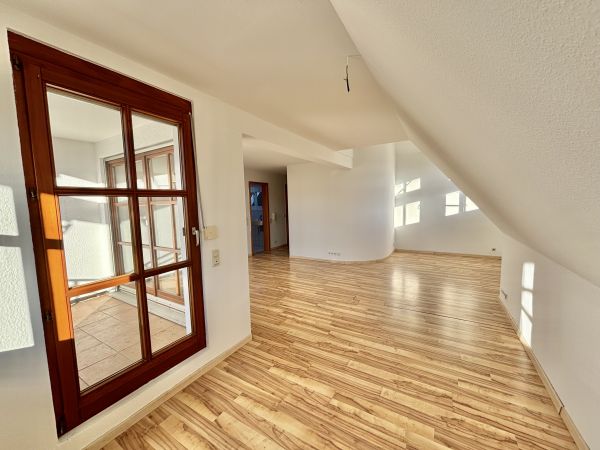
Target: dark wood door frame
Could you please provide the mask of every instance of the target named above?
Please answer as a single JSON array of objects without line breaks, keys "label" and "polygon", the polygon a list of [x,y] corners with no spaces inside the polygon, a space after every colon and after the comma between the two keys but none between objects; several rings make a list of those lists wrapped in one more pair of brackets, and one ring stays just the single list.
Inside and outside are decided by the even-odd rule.
[{"label": "dark wood door frame", "polygon": [[264,252],[271,252],[270,235],[270,221],[269,198],[269,194],[268,183],[249,181],[248,192],[249,196],[248,200],[250,215],[250,234],[252,255],[255,255],[252,243],[252,217],[251,190],[253,186],[261,186],[263,199],[262,203],[263,215],[264,244]]},{"label": "dark wood door frame", "polygon": [[285,198],[286,214],[285,218],[286,224],[286,238],[288,249],[290,244],[289,239],[289,213],[288,192],[288,186],[286,182],[285,187]]}]

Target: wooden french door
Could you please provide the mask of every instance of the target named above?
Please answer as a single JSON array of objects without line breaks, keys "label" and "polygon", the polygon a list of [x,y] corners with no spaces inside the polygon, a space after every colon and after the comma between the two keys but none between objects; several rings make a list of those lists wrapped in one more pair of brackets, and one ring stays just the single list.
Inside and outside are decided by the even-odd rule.
[{"label": "wooden french door", "polygon": [[[177,262],[182,259],[176,218],[177,210],[177,203],[171,198],[160,198],[146,200],[140,203],[140,215],[144,231],[142,235],[142,250],[146,266]],[[137,188],[151,189],[161,180],[172,188],[176,188],[176,176],[173,145],[162,148],[142,152],[136,155]],[[162,277],[156,276],[146,283],[146,290],[148,294],[168,299],[183,305],[183,292],[182,279],[178,271]],[[106,162],[109,187],[117,187],[120,179],[125,172],[125,159],[117,158]],[[122,233],[119,227],[113,227],[113,242],[115,242],[117,255],[125,254],[132,245],[131,239]],[[111,207],[113,216],[118,217],[120,211],[125,205],[115,199],[111,199]],[[124,262],[121,258],[116,262],[122,267]]]},{"label": "wooden french door", "polygon": [[191,102],[10,32],[9,37],[24,167],[46,344],[58,434],[61,435],[206,346],[203,308],[195,168],[192,143]]}]

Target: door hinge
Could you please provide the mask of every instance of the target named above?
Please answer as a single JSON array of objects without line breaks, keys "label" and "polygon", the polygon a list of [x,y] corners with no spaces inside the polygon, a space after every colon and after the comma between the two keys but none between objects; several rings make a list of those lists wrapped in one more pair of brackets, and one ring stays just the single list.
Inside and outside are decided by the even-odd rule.
[{"label": "door hinge", "polygon": [[43,314],[43,321],[46,322],[51,322],[53,319],[53,315],[51,311],[45,311]]},{"label": "door hinge", "polygon": [[22,69],[22,63],[20,59],[17,55],[11,55],[11,62],[14,69],[14,70],[21,71]]},{"label": "door hinge", "polygon": [[35,188],[30,188],[27,190],[29,199],[33,200],[37,200],[38,196],[37,191]]}]

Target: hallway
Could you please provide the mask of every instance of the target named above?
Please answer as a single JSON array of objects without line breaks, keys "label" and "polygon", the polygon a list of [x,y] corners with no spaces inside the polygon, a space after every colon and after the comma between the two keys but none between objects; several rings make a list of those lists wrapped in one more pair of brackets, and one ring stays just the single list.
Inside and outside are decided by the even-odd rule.
[{"label": "hallway", "polygon": [[249,258],[253,340],[108,444],[105,449],[162,448],[314,448],[506,449],[575,448],[570,436],[497,300],[501,262],[492,258],[403,253],[395,253],[384,261],[349,264],[290,259],[281,250]]}]

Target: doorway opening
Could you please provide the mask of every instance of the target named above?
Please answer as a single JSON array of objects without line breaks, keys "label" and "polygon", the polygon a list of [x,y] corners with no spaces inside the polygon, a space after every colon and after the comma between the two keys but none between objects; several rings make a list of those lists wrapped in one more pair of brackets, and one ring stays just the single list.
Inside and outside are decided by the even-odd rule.
[{"label": "doorway opening", "polygon": [[265,252],[270,252],[271,248],[270,243],[270,227],[269,200],[268,183],[256,182],[249,182],[249,202],[251,226],[251,241],[252,255]]}]

